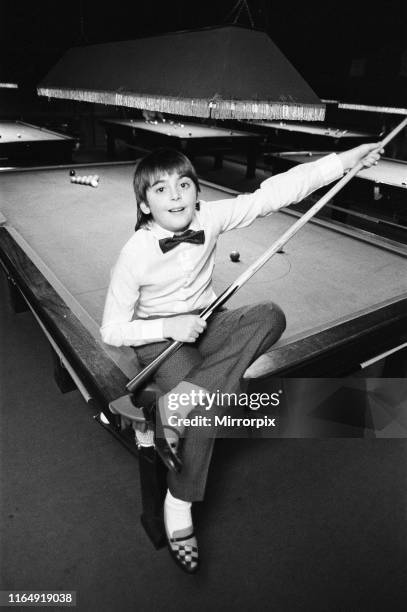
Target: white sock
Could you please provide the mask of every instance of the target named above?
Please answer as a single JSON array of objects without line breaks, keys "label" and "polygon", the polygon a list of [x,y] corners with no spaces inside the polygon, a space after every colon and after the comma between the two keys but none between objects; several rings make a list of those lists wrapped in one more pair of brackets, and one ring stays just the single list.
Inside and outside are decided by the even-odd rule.
[{"label": "white sock", "polygon": [[180,531],[187,530],[192,531],[192,520],[191,509],[192,503],[173,497],[168,489],[164,504],[164,519],[167,532],[171,537],[175,531]]}]

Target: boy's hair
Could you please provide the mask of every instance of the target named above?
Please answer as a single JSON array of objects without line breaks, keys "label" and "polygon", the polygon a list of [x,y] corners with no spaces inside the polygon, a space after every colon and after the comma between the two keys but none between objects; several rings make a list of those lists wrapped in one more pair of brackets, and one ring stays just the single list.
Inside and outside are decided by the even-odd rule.
[{"label": "boy's hair", "polygon": [[168,148],[162,148],[154,151],[140,160],[136,167],[133,180],[133,184],[137,205],[137,220],[135,228],[136,231],[151,220],[151,214],[147,214],[143,213],[140,207],[140,202],[147,202],[146,198],[148,188],[161,176],[166,173],[170,174],[175,173],[182,177],[189,177],[195,185],[198,193],[200,190],[199,181],[195,170],[189,159],[182,153],[174,149]]}]

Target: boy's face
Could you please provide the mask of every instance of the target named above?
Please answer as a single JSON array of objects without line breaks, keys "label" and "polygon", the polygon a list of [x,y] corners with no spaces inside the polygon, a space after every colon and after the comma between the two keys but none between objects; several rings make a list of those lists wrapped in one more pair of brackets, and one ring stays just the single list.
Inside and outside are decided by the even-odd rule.
[{"label": "boy's face", "polygon": [[164,228],[175,233],[180,233],[188,228],[194,216],[197,199],[197,190],[193,181],[188,177],[182,177],[177,173],[170,174],[166,173],[161,176],[147,189],[146,196],[146,202],[140,202],[140,208],[146,214],[151,214],[155,222]]}]

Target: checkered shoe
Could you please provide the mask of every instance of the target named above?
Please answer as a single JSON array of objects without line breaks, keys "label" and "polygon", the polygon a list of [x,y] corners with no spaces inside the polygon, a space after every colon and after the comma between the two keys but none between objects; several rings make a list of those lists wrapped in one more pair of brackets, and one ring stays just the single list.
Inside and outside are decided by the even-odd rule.
[{"label": "checkered shoe", "polygon": [[199,564],[198,544],[194,532],[187,534],[182,533],[188,530],[180,530],[174,532],[170,538],[167,534],[167,540],[170,553],[176,563],[187,573],[194,573],[198,570]]}]

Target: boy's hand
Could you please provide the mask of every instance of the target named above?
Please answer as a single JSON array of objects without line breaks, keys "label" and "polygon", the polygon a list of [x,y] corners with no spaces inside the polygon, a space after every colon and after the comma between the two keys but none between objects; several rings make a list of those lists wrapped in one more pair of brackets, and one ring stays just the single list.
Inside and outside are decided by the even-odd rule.
[{"label": "boy's hand", "polygon": [[384,153],[384,149],[381,146],[381,142],[364,144],[344,152],[338,153],[343,165],[345,171],[354,167],[357,163],[362,162],[365,167],[369,167],[377,163],[380,158],[380,155]]},{"label": "boy's hand", "polygon": [[181,315],[164,319],[163,332],[164,330],[164,337],[173,339],[177,341],[186,342],[194,342],[205,329],[207,325],[206,321],[201,318],[197,315]]}]

